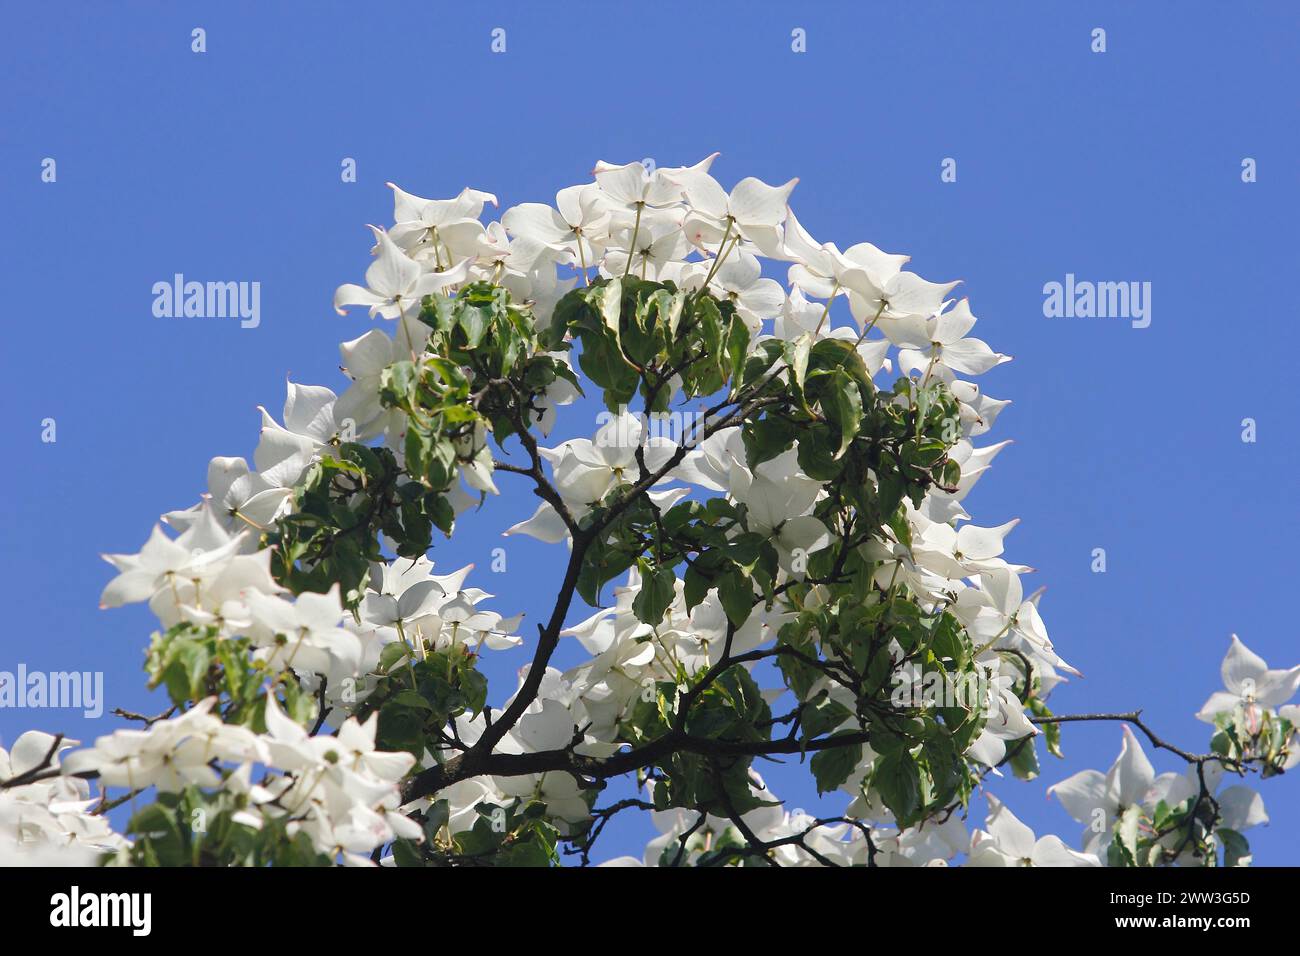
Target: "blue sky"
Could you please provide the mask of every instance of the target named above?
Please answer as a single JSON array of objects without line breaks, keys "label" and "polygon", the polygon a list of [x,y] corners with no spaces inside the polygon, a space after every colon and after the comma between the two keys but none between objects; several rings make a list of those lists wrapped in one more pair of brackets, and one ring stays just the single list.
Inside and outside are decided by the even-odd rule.
[{"label": "blue sky", "polygon": [[[143,688],[142,653],[155,621],[142,606],[99,612],[96,600],[111,572],[98,553],[138,550],[159,514],[197,500],[212,455],[252,455],[261,403],[278,415],[286,379],[341,388],[336,345],[370,327],[362,311],[340,319],[329,306],[336,285],[361,279],[370,239],[363,224],[391,218],[389,179],[422,196],[450,196],[466,185],[497,192],[504,204],[551,200],[557,188],[584,181],[596,159],[683,165],[717,149],[720,180],[802,178],[791,203],[817,239],[910,253],[927,279],[963,279],[983,338],[1017,359],[981,380],[990,395],[1013,400],[989,440],[1014,439],[967,503],[981,525],[1021,517],[1008,556],[1037,568],[1044,614],[1057,649],[1087,675],[1053,695],[1060,712],[1142,709],[1160,733],[1192,750],[1206,749],[1209,729],[1191,716],[1218,685],[1218,666],[1233,631],[1276,668],[1300,663],[1300,644],[1282,598],[1295,590],[1297,457],[1291,408],[1300,332],[1278,289],[1295,269],[1297,10],[1287,3],[916,3],[459,4],[10,4],[0,30],[0,182],[8,319],[0,388],[13,455],[0,473],[0,573],[11,587],[0,669],[104,671],[108,708],[162,709]],[[504,575],[487,571],[501,529],[532,512],[536,499],[511,486],[432,555],[446,569],[477,561],[471,582],[498,594],[494,608],[544,618],[561,572],[557,548],[512,537]],[[1028,824],[1073,839],[1078,828],[1043,791],[1077,769],[1109,766],[1121,743],[1118,724],[1069,727],[1064,761],[1048,760],[1040,780],[994,787]],[[261,324],[153,317],[151,286],[180,272],[193,279],[261,282]],[[1151,282],[1151,326],[1136,330],[1124,319],[1043,317],[1043,283],[1078,279]],[[1272,825],[1252,832],[1257,864],[1296,864],[1300,833],[1297,780],[1283,777],[1262,788]],[[34,725],[88,739],[119,724],[66,711],[0,710],[0,742]],[[791,806],[813,806],[806,776],[777,767],[766,774]],[[647,828],[604,836],[604,855],[640,851]],[[493,664],[501,696],[526,656],[516,650]],[[559,437],[592,432],[591,410],[578,406]],[[207,30],[207,53],[190,52],[193,28]],[[358,182],[340,182],[343,158],[356,159]],[[1107,573],[1090,571],[1093,548],[1106,549]],[[44,418],[57,420],[57,443],[40,441]],[[956,159],[957,182],[940,182],[943,159]],[[57,182],[41,182],[44,158],[57,160]],[[807,53],[791,52],[793,29],[806,30]],[[1258,182],[1241,181],[1245,157],[1257,161]],[[506,30],[506,53],[490,52],[495,27]],[[1106,53],[1090,51],[1096,27],[1106,29]],[[1246,417],[1257,421],[1257,442],[1240,439]]]}]

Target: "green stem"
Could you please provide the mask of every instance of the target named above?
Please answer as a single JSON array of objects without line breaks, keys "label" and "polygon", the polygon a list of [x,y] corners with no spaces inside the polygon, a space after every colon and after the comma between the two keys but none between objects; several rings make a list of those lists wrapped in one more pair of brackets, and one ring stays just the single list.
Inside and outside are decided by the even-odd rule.
[{"label": "green stem", "polygon": [[629,273],[639,231],[639,226],[641,219],[644,202],[637,202],[636,215],[632,237],[629,245],[623,278],[627,277]]},{"label": "green stem", "polygon": [[710,282],[716,273],[725,257],[730,251],[727,247],[727,242],[730,236],[733,223],[732,219],[728,218],[727,225],[719,247],[719,251],[703,283],[702,288],[706,290]]},{"label": "green stem", "polygon": [[814,332],[814,339],[819,335],[827,319],[832,304],[841,287],[837,279],[826,301],[825,307],[818,324]]}]

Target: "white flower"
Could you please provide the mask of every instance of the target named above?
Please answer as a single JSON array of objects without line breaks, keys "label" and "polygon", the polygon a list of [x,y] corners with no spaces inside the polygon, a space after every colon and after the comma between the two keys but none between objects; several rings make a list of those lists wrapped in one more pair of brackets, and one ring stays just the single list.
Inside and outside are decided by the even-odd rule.
[{"label": "white flower", "polygon": [[[675,443],[661,436],[651,436],[643,441],[644,429],[637,416],[624,412],[616,416],[610,416],[598,431],[594,439],[572,439],[553,449],[540,449],[542,456],[553,466],[555,487],[573,517],[580,517],[612,490],[622,484],[638,481],[640,472],[636,456],[638,448],[642,449],[648,471],[654,473],[667,464],[676,449]],[[532,517],[505,530],[506,535],[525,534],[550,543],[564,540],[569,534],[560,516],[549,502],[543,502]],[[683,489],[651,494],[660,505],[667,505],[687,492]]]},{"label": "white flower", "polygon": [[794,261],[787,274],[790,284],[816,298],[829,299],[837,295],[854,293],[865,298],[876,296],[883,287],[899,273],[910,257],[885,253],[870,243],[858,243],[841,252],[834,243],[818,243],[804,228],[791,211],[784,226],[783,246],[773,257]]},{"label": "white flower", "polygon": [[1233,711],[1238,705],[1247,708],[1248,719],[1255,715],[1257,707],[1274,708],[1287,703],[1300,687],[1300,665],[1287,670],[1269,670],[1264,660],[1249,649],[1233,633],[1229,649],[1222,662],[1221,673],[1226,691],[1216,691],[1208,699],[1196,716],[1202,721],[1213,724],[1218,713]]},{"label": "white flower", "polygon": [[1145,805],[1155,780],[1154,769],[1129,726],[1123,726],[1123,741],[1119,756],[1106,774],[1091,769],[1080,772],[1048,788],[1047,794],[1057,796],[1068,813],[1077,821],[1085,825],[1085,851],[1101,854],[1110,843],[1113,824],[1128,807]]},{"label": "white flower", "polygon": [[1096,855],[1074,851],[1068,847],[1055,834],[1036,839],[1032,830],[1022,822],[994,796],[990,794],[986,796],[990,811],[986,821],[987,831],[977,831],[972,835],[969,862],[972,866],[1008,867],[1013,866],[1048,867],[1098,867],[1102,864]]},{"label": "white flower", "polygon": [[[284,510],[292,493],[292,479],[286,482],[282,474],[264,475],[251,471],[243,457],[216,457],[211,460],[208,470],[208,498],[212,503],[213,515],[231,531],[249,528],[265,531]],[[162,516],[168,525],[184,532],[201,514],[201,504],[186,510],[172,512]]]},{"label": "white flower", "polygon": [[361,646],[357,636],[339,625],[344,614],[336,583],[326,594],[303,592],[292,602],[276,595],[250,592],[246,599],[253,620],[247,634],[260,649],[259,656],[274,668],[296,668],[323,673],[333,670],[336,662],[346,669],[356,670],[360,662]]},{"label": "white flower", "polygon": [[864,328],[874,322],[887,336],[895,321],[935,315],[941,309],[947,294],[957,285],[957,281],[940,283],[930,282],[911,272],[901,271],[882,282],[871,279],[871,271],[864,269],[859,273],[866,281],[858,283],[856,289],[848,285],[851,311],[859,326]]},{"label": "white flower", "polygon": [[179,582],[201,582],[218,576],[227,560],[241,551],[251,539],[246,531],[231,535],[214,515],[209,502],[203,502],[198,518],[176,539],[168,538],[157,525],[138,554],[107,554],[102,556],[120,572],[106,587],[101,595],[100,606],[106,608],[148,600],[161,590]]},{"label": "white flower", "polygon": [[485,230],[478,220],[485,202],[497,205],[497,198],[489,193],[466,188],[456,198],[448,200],[429,200],[409,194],[392,183],[387,183],[394,193],[394,225],[388,234],[392,241],[414,259],[429,261],[436,265],[472,257],[478,240]]},{"label": "white flower", "polygon": [[[763,320],[773,318],[781,312],[785,302],[785,295],[779,283],[772,279],[761,277],[761,267],[756,257],[745,252],[731,254],[716,271],[710,283],[710,289],[718,298],[732,303],[753,336],[761,330]],[[694,282],[686,280],[687,287],[698,285],[704,276],[701,272]],[[695,267],[698,271],[705,266],[701,263]]]},{"label": "white flower", "polygon": [[906,371],[921,369],[926,375],[956,373],[979,375],[1000,364],[1010,361],[1010,357],[995,352],[982,340],[965,337],[976,321],[970,310],[966,299],[962,299],[952,308],[936,316],[924,317],[915,315],[881,323],[882,331],[897,344],[909,345],[899,352],[900,369]]},{"label": "white flower", "polygon": [[613,277],[629,273],[653,281],[678,281],[684,265],[683,260],[691,248],[678,221],[648,219],[644,217],[636,231],[635,247],[631,252],[632,262],[628,267],[628,247],[633,244],[633,227],[624,225],[611,240],[613,245],[606,254],[602,263],[602,274]]},{"label": "white flower", "polygon": [[334,443],[349,440],[349,428],[336,414],[337,398],[332,390],[319,386],[308,386],[289,382],[283,413],[284,425],[278,424],[263,406],[257,406],[262,416],[262,428],[253,460],[259,472],[265,474],[273,472],[282,477],[282,484],[295,485],[309,461],[331,454]]},{"label": "white flower", "polygon": [[635,212],[639,207],[644,214],[646,207],[662,207],[680,202],[684,191],[677,179],[678,175],[694,172],[706,173],[718,154],[714,153],[688,169],[657,168],[652,172],[642,163],[636,162],[617,166],[600,160],[594,168],[594,177],[614,221],[620,224],[629,224],[635,221]]},{"label": "white flower", "polygon": [[747,506],[747,521],[750,530],[768,538],[776,549],[782,568],[789,573],[802,573],[806,568],[806,562],[800,567],[800,560],[830,543],[830,534],[824,523],[809,512],[822,490],[821,483],[798,474],[795,453],[791,451],[764,465],[761,471],[752,474],[742,468],[731,473],[730,491],[732,498]]},{"label": "white flower", "polygon": [[366,272],[366,287],[346,283],[336,290],[334,304],[335,310],[344,315],[347,306],[367,306],[372,319],[377,314],[388,320],[419,311],[424,296],[442,291],[466,280],[471,260],[466,259],[444,271],[426,272],[423,266],[406,255],[381,228],[371,227],[378,243],[378,255]]},{"label": "white flower", "polygon": [[134,790],[154,786],[161,792],[176,792],[188,786],[216,787],[222,779],[210,765],[213,761],[230,760],[239,762],[265,760],[265,752],[256,736],[246,728],[223,723],[212,711],[217,698],[206,698],[179,716],[154,722],[146,728],[120,730],[97,739],[93,748],[73,752],[63,763],[63,772],[68,775],[96,772],[101,787],[126,787]]},{"label": "white flower", "polygon": [[611,213],[602,206],[599,187],[595,183],[564,188],[556,196],[556,209],[541,203],[524,203],[511,208],[502,216],[501,223],[512,236],[529,238],[563,254],[565,261],[594,266],[604,251],[598,237],[604,236]]},{"label": "white flower", "polygon": [[399,595],[368,593],[363,600],[360,611],[363,621],[378,626],[394,626],[404,621],[412,621],[431,613],[442,605],[445,594],[435,581],[427,580],[409,587]]},{"label": "white flower", "polygon": [[[405,416],[400,410],[384,408],[379,397],[381,376],[390,365],[409,356],[395,340],[379,329],[372,329],[360,337],[340,345],[343,369],[353,382],[336,403],[333,416],[341,423],[351,422],[357,440],[364,440],[389,431],[404,436]],[[410,343],[413,348],[422,348],[424,340],[430,330],[421,324],[403,320],[404,325],[418,325],[424,331]]]},{"label": "white flower", "polygon": [[707,171],[694,168],[671,174],[671,178],[680,184],[691,207],[683,222],[683,228],[689,240],[699,248],[711,247],[716,250],[725,235],[745,238],[767,254],[781,247],[781,227],[788,215],[788,198],[799,180],[795,178],[780,186],[771,186],[753,177],[742,179],[728,194]]}]

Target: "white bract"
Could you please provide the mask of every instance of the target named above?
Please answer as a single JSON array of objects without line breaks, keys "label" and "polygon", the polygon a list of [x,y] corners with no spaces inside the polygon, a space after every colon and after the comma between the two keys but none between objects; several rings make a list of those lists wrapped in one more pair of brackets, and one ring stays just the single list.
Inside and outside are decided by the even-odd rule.
[{"label": "white bract", "polygon": [[1270,670],[1264,660],[1251,652],[1234,633],[1231,637],[1230,647],[1222,662],[1221,673],[1226,690],[1214,692],[1196,716],[1203,721],[1214,723],[1216,715],[1244,706],[1252,717],[1262,708],[1276,708],[1289,702],[1300,687],[1300,665],[1286,670]]},{"label": "white bract", "polygon": [[1032,830],[1021,821],[994,796],[987,797],[990,809],[985,831],[977,831],[972,835],[970,861],[973,866],[1007,867],[1012,866],[1051,867],[1094,867],[1102,865],[1095,855],[1071,850],[1055,834],[1036,839]]}]

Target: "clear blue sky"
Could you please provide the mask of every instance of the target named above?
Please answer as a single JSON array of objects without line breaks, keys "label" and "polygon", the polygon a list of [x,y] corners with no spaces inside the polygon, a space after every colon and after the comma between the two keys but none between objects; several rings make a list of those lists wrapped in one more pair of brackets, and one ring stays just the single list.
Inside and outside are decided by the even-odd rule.
[{"label": "clear blue sky", "polygon": [[[154,621],[143,606],[101,613],[96,600],[111,572],[98,553],[138,550],[159,514],[196,501],[212,455],[252,455],[261,403],[278,414],[286,379],[342,387],[336,345],[370,327],[361,311],[340,319],[329,307],[335,285],[361,278],[370,238],[363,225],[391,217],[390,179],[421,196],[450,196],[466,185],[498,192],[504,204],[551,200],[557,188],[584,181],[595,159],[683,164],[720,149],[719,179],[802,177],[791,203],[816,238],[904,251],[927,279],[963,278],[984,339],[1017,359],[982,379],[989,394],[1013,400],[990,439],[1014,438],[967,504],[982,525],[1021,517],[1008,556],[1037,568],[1045,618],[1058,649],[1087,675],[1053,696],[1058,711],[1144,709],[1153,726],[1190,749],[1206,749],[1208,729],[1191,717],[1212,690],[1232,631],[1276,667],[1300,663],[1300,642],[1285,603],[1296,581],[1295,307],[1283,290],[1296,269],[1298,9],[1290,3],[916,3],[590,3],[322,3],[7,4],[0,27],[0,193],[7,316],[0,387],[11,456],[0,472],[0,574],[9,584],[0,669],[103,670],[109,707],[155,710],[138,667]],[[560,549],[512,537],[505,575],[486,571],[500,530],[532,511],[536,500],[513,487],[433,554],[444,570],[477,561],[471,582],[498,594],[496,609],[544,617],[559,577]],[[1108,767],[1120,744],[1119,726],[1070,727],[1065,761],[1049,760],[1041,780],[999,790],[1023,820],[1073,841],[1078,828],[1043,790],[1076,769]],[[262,282],[262,323],[153,317],[151,286],[180,272],[193,279]],[[1042,286],[1069,273],[1090,280],[1152,282],[1152,323],[1044,317]],[[1252,832],[1258,863],[1300,863],[1298,781],[1282,778],[1262,788],[1273,824]],[[2,711],[0,740],[34,725],[88,739],[118,724],[65,711]],[[767,774],[790,805],[812,807],[809,787],[784,769]],[[641,851],[644,826],[622,840],[611,829],[600,856]],[[519,650],[498,658],[498,696],[525,658]],[[591,414],[579,408],[563,434],[591,434]],[[1108,572],[1090,573],[1091,550],[1106,548]],[[207,53],[190,52],[192,28],[207,29]],[[358,183],[339,181],[344,157],[357,160]],[[1241,182],[1242,158],[1258,161],[1258,183]],[[492,28],[506,29],[507,53],[489,51]],[[1107,30],[1107,53],[1090,52],[1092,28]],[[40,442],[45,417],[57,419],[57,444]],[[945,157],[957,159],[957,183],[939,181]],[[1258,442],[1240,441],[1244,417],[1258,421]],[[57,183],[40,181],[43,158],[57,160]],[[793,28],[807,30],[807,53],[791,52]]]}]

